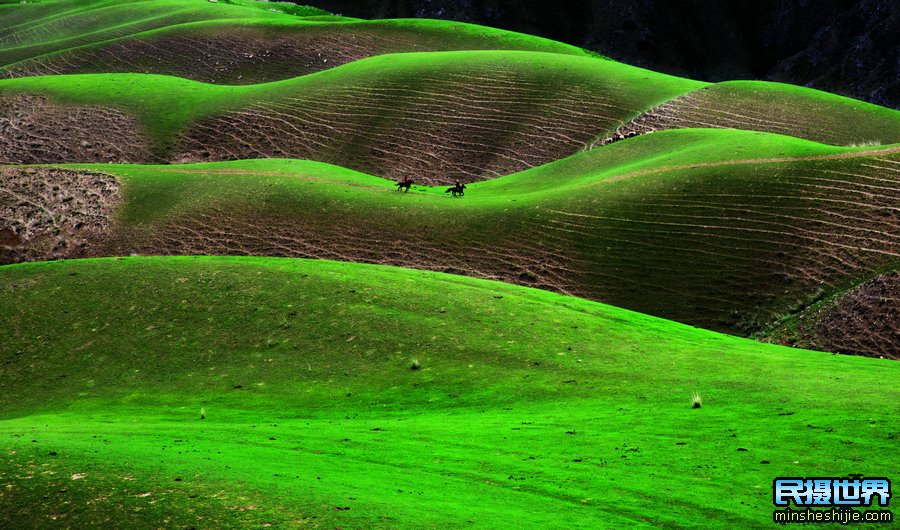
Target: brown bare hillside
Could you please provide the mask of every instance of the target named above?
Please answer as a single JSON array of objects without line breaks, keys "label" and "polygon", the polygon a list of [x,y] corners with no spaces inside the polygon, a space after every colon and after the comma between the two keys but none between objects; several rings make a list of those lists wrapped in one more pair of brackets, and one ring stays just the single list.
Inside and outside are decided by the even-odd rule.
[{"label": "brown bare hillside", "polygon": [[778,342],[799,347],[859,355],[876,356],[900,360],[900,272],[895,271],[877,277],[845,292],[832,299],[817,305],[793,317],[788,325],[772,333],[771,337]]},{"label": "brown bare hillside", "polygon": [[150,141],[137,119],[123,110],[98,106],[76,105],[62,105],[51,102],[45,96],[32,94],[0,94],[0,162],[26,164],[80,162],[146,162],[159,161],[158,156],[152,153]]}]

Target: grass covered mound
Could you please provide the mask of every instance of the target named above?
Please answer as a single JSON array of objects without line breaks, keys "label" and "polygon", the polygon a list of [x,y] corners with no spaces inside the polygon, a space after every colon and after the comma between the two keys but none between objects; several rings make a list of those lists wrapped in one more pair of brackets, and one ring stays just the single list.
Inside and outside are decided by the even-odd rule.
[{"label": "grass covered mound", "polygon": [[408,176],[421,182],[448,184],[456,179],[485,180],[548,163],[584,149],[595,148],[613,138],[671,128],[721,127],[772,132],[833,144],[874,147],[900,141],[900,112],[802,88],[766,83],[731,83],[703,88],[703,84],[590,57],[515,51],[465,51],[384,55],[361,60],[322,72],[272,83],[239,86],[206,84],[175,77],[140,74],[85,74],[0,80],[0,112],[9,117],[0,140],[0,161],[7,163],[113,162],[188,162],[282,157],[316,160],[394,179]]},{"label": "grass covered mound", "polygon": [[[568,156],[647,109],[702,84],[599,59],[544,53],[495,51],[394,54],[365,59],[333,69],[280,82],[246,86],[209,85],[173,77],[133,74],[89,74],[0,80],[0,112],[11,117],[8,129],[13,133],[0,137],[0,160],[8,163],[197,161],[276,157],[306,158],[331,163],[389,178],[409,176],[420,181],[451,182],[456,178],[481,180],[518,171]],[[108,135],[85,147],[84,130],[110,131]],[[145,139],[115,142],[124,132]],[[110,114],[125,114],[113,120],[118,130],[107,126]],[[94,147],[108,144],[119,149],[115,152]],[[69,116],[79,113],[80,118],[74,123]]]},{"label": "grass covered mound", "polygon": [[37,1],[0,3],[0,18],[4,23],[0,29],[0,65],[6,66],[16,62],[64,50],[136,36],[152,30],[205,21],[243,20],[276,22],[298,20],[297,16],[322,16],[328,13],[318,9],[292,7],[293,14],[284,12],[284,4],[243,0],[231,0],[216,2],[204,0],[41,0]]},{"label": "grass covered mound", "polygon": [[[359,20],[334,17],[324,20],[320,17],[274,17],[268,16],[254,18],[227,18],[177,24],[55,51],[24,59],[18,49],[0,50],[0,78],[60,74],[99,73],[150,73],[176,76],[204,82],[226,84],[252,84],[286,79],[323,70],[368,57],[390,53],[488,49],[545,52],[581,56],[592,55],[582,49],[542,38],[472,24],[426,19]],[[3,65],[4,59],[17,61]]]},{"label": "grass covered mound", "polygon": [[618,130],[618,135],[630,135],[675,128],[732,128],[756,130],[798,137],[833,145],[858,146],[875,146],[900,142],[900,112],[868,103],[824,92],[786,84],[754,81],[733,81],[710,85],[667,102],[642,115]]},{"label": "grass covered mound", "polygon": [[[6,260],[140,254],[209,254],[311,257],[398,265],[496,279],[572,294],[711,329],[746,334],[767,329],[773,322],[896,265],[900,250],[897,172],[898,147],[838,148],[771,134],[709,129],[667,131],[641,136],[502,178],[470,185],[464,198],[452,199],[442,187],[414,186],[410,193],[398,193],[392,181],[326,164],[294,160],[264,160],[171,166],[84,165],[61,170],[7,167],[1,173],[13,193],[41,196],[43,209],[8,201],[6,213],[21,241]],[[70,171],[115,177],[96,178],[96,193],[69,189]],[[36,223],[68,196],[74,197],[60,215]],[[97,233],[73,228],[85,218],[107,228]],[[61,236],[64,244],[60,253],[52,250]],[[56,234],[52,226],[74,227]],[[37,226],[25,236],[26,226]]]},{"label": "grass covered mound", "polygon": [[[447,523],[497,527],[514,518],[524,526],[653,524],[754,526],[771,519],[771,485],[773,476],[892,475],[900,470],[893,448],[900,424],[892,414],[900,368],[892,362],[787,349],[729,337],[574,298],[464,277],[354,264],[283,259],[182,257],[109,259],[25,264],[2,268],[0,433],[6,457],[0,466],[0,511],[5,526],[19,521],[80,526],[104,523],[211,526],[277,524],[428,526]],[[691,393],[700,392],[703,408],[691,409]]]}]

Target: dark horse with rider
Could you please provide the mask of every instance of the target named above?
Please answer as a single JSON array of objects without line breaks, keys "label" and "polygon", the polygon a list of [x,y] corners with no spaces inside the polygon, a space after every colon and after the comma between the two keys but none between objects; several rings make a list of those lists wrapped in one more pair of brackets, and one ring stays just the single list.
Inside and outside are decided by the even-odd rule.
[{"label": "dark horse with rider", "polygon": [[[454,185],[446,190],[445,193],[451,193],[454,198],[464,196],[466,185],[457,180]],[[414,183],[407,175],[401,180],[397,181],[395,185],[398,191],[408,192]]]}]

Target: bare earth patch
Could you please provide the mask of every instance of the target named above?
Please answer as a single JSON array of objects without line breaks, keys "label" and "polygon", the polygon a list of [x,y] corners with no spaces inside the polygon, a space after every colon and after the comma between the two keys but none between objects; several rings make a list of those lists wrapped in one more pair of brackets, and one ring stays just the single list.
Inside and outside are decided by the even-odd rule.
[{"label": "bare earth patch", "polygon": [[796,330],[792,333],[782,332],[775,334],[779,342],[796,346],[848,354],[888,358],[900,360],[900,270],[877,277],[850,290],[825,303],[810,309],[796,317]]},{"label": "bare earth patch", "polygon": [[89,242],[101,238],[110,227],[112,212],[120,200],[119,183],[114,177],[100,173],[49,168],[11,168],[0,168],[0,264],[28,261],[81,257],[86,253]]},{"label": "bare earth patch", "polygon": [[135,117],[123,111],[106,107],[63,105],[49,102],[45,96],[28,94],[0,94],[0,163],[19,164],[89,162],[151,162],[156,160],[151,151],[150,142]]}]

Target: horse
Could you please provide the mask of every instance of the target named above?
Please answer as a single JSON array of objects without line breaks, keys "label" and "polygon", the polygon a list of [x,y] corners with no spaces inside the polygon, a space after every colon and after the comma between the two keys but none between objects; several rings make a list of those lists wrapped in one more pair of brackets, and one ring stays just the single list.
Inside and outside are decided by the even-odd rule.
[{"label": "horse", "polygon": [[403,190],[404,192],[408,192],[411,187],[413,183],[411,180],[403,180],[401,181],[397,181],[396,185],[397,187],[397,191],[399,191]]},{"label": "horse", "polygon": [[444,193],[451,193],[453,197],[460,197],[464,195],[464,191],[467,185],[464,184],[457,184],[452,187],[448,188]]}]

